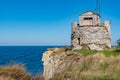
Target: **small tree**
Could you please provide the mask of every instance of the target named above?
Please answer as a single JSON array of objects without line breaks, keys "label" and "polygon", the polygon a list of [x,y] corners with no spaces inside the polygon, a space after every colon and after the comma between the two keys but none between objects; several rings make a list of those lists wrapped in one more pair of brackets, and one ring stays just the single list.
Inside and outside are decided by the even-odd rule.
[{"label": "small tree", "polygon": [[118,39],[117,42],[118,47],[120,47],[120,39]]}]

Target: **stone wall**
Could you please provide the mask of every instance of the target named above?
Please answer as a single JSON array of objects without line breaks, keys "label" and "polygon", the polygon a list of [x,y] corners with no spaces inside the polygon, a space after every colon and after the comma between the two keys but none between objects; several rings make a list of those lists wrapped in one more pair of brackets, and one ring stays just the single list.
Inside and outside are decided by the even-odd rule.
[{"label": "stone wall", "polygon": [[100,25],[93,25],[89,26],[88,24],[88,26],[84,26],[76,25],[78,23],[73,23],[71,40],[73,41],[71,41],[72,45],[72,49],[74,50],[78,50],[81,49],[85,46],[86,46],[91,50],[102,50],[106,49],[111,48],[111,44],[110,31],[110,24],[107,20],[104,24]]},{"label": "stone wall", "polygon": [[[79,19],[80,23],[79,21],[80,25],[84,26],[85,25],[95,25],[100,24],[100,16],[97,14],[91,11],[87,11],[89,12],[86,12],[82,14],[79,16]],[[92,20],[84,20],[84,18],[92,18]]]},{"label": "stone wall", "polygon": [[[100,17],[96,15],[84,16],[83,15],[79,17],[80,19],[79,18],[80,22],[80,25],[84,26],[85,25],[95,25],[100,24],[100,23],[99,19],[100,21]],[[89,17],[94,18],[90,21],[91,20],[84,20],[84,18],[86,18]]]}]

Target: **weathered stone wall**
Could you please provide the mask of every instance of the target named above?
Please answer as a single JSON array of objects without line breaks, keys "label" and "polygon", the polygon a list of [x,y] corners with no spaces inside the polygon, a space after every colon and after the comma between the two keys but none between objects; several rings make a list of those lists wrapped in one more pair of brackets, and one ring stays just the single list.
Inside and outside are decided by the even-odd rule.
[{"label": "weathered stone wall", "polygon": [[[86,16],[87,15],[83,16],[83,15],[79,17],[80,19],[79,18],[80,22],[80,25],[84,26],[85,25],[95,25],[100,24],[100,20],[99,22],[100,18],[100,17],[96,15],[92,15]],[[87,17],[92,17],[94,19],[90,21],[91,20],[85,20],[83,19]]]},{"label": "weathered stone wall", "polygon": [[77,50],[81,49],[85,46],[89,46],[87,47],[90,48],[92,50],[102,50],[106,49],[111,48],[111,44],[110,31],[110,27],[109,22],[105,22],[105,23],[104,25],[100,25],[86,26],[74,25],[77,23],[73,23],[72,33],[71,40],[72,38],[71,44],[72,42],[72,48],[73,50]]},{"label": "weathered stone wall", "polygon": [[[95,25],[100,24],[100,16],[97,14],[91,11],[87,11],[89,12],[85,12],[85,13],[80,15],[79,18],[80,23],[79,21],[80,25],[84,26],[85,25]],[[84,20],[84,18],[92,18],[92,20]]]}]

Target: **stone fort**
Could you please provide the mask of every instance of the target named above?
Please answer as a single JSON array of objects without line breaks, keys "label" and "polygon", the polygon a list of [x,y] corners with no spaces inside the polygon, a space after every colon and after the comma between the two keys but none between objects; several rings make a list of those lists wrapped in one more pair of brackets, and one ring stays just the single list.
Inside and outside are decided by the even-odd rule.
[{"label": "stone fort", "polygon": [[104,23],[100,23],[100,15],[92,11],[88,11],[84,13],[79,16],[79,24],[78,24],[75,22],[72,23],[72,29],[71,40],[72,50],[78,50],[82,49],[86,47],[91,50],[102,50],[111,48],[111,38],[110,25],[110,21],[104,21]]}]

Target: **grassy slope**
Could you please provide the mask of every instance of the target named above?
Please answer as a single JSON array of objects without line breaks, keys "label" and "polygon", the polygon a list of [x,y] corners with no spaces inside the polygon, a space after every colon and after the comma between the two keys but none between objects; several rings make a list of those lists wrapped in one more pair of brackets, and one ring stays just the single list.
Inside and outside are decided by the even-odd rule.
[{"label": "grassy slope", "polygon": [[[64,59],[66,60],[66,59],[71,61],[72,59],[73,61],[74,62],[70,64],[72,65],[68,67],[66,67],[66,70],[62,72],[55,75],[55,77],[50,79],[51,80],[120,80],[120,52],[118,51],[113,50],[111,49],[112,50],[97,51],[93,51],[85,49],[81,50],[79,50],[73,51],[69,50],[69,53],[73,55],[78,55],[71,58],[73,59],[69,58]],[[68,57],[70,57],[69,55]]]},{"label": "grassy slope", "polygon": [[83,49],[85,50],[77,50],[72,52],[76,52],[76,53],[81,55],[81,54],[85,56],[98,53],[104,54],[106,57],[115,56],[113,57],[120,55],[120,52],[115,50],[110,49],[108,50],[98,51]]}]

